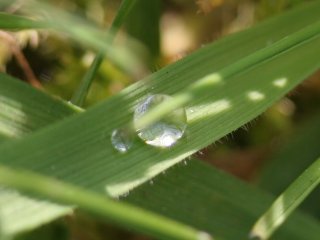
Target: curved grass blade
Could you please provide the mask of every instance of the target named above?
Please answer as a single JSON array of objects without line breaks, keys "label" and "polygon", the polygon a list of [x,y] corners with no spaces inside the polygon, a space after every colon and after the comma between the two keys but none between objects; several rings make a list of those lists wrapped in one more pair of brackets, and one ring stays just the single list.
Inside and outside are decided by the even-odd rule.
[{"label": "curved grass blade", "polygon": [[[29,192],[33,194],[40,195],[52,200],[66,204],[75,205],[93,214],[116,223],[122,226],[156,237],[157,239],[172,240],[199,240],[199,236],[203,236],[203,232],[197,230],[172,220],[151,213],[124,203],[117,202],[102,195],[67,184],[44,176],[21,170],[14,170],[0,165],[0,184],[20,190]],[[201,240],[208,240],[212,239],[207,234],[207,238],[201,238]]]},{"label": "curved grass blade", "polygon": [[320,157],[315,162],[302,173],[281,195],[276,199],[272,205],[258,220],[255,224],[251,232],[251,235],[259,239],[264,240],[269,239],[272,234],[284,223],[290,215],[310,193],[320,182]]},{"label": "curved grass blade", "polygon": [[[132,120],[132,110],[141,97],[147,95],[150,85],[142,82],[131,87],[111,99],[98,105],[79,115],[68,118],[18,142],[4,145],[0,148],[0,154],[4,157],[0,161],[6,164],[36,171],[75,183],[85,187],[93,187],[100,191],[105,191],[113,197],[124,193],[185,158],[199,149],[208,145],[256,117],[274,102],[280,98],[310,74],[319,68],[320,37],[315,37],[309,41],[304,42],[261,64],[253,65],[251,69],[225,81],[213,88],[209,95],[193,103],[193,113],[188,112],[188,136],[192,141],[184,138],[173,149],[158,149],[150,147],[137,140],[132,150],[125,154],[120,154],[114,150],[110,140],[110,135],[113,130],[123,126]],[[164,78],[165,84],[154,86],[155,91],[172,95],[172,79]],[[179,75],[180,79],[186,77],[185,81],[193,81],[193,79],[185,75]],[[184,88],[186,82],[177,81],[180,88]],[[52,165],[56,166],[56,171],[49,170]],[[191,57],[192,63],[199,59]],[[305,61],[296,61],[297,56]],[[283,62],[287,64],[288,68],[284,69]],[[192,67],[200,69],[197,63]],[[130,90],[130,95],[125,93]],[[259,83],[255,80],[259,78]]]},{"label": "curved grass blade", "polygon": [[[192,154],[199,149],[204,147],[241,126],[256,117],[274,102],[280,98],[310,74],[320,67],[319,52],[320,37],[317,36],[259,64],[254,64],[251,69],[236,76],[230,78],[212,88],[210,94],[203,98],[193,102],[193,112],[188,111],[188,136],[192,141],[185,138],[178,144],[171,149],[156,149],[136,140],[131,151],[125,154],[120,154],[115,151],[110,141],[110,136],[113,130],[123,126],[132,119],[132,112],[137,102],[150,92],[151,83],[153,91],[171,95],[194,81],[194,76],[184,69],[194,69],[193,74],[197,73],[201,75],[212,72],[212,64],[217,59],[211,60],[209,66],[202,62],[205,57],[209,63],[206,53],[215,55],[217,50],[221,51],[223,46],[229,48],[225,41],[217,43],[210,48],[193,55],[178,63],[162,70],[152,76],[150,81],[140,82],[130,87],[111,99],[96,106],[81,114],[69,118],[38,132],[15,143],[5,144],[0,148],[0,154],[4,157],[0,161],[14,167],[21,167],[35,171],[86,187],[105,192],[112,196],[117,196],[125,193]],[[252,37],[248,33],[242,38],[237,38],[237,43],[241,47],[241,53],[246,55],[242,41]],[[305,61],[296,61],[297,55]],[[177,83],[174,88],[172,84],[173,79]],[[55,166],[55,171],[51,170],[50,166]],[[252,42],[247,43],[251,50]],[[228,58],[231,63],[235,60]]]},{"label": "curved grass blade", "polygon": [[[113,130],[122,126],[131,120],[131,111],[129,107],[133,107],[135,98],[116,97],[87,111],[83,114],[72,117],[11,145],[9,144],[0,148],[0,154],[4,156],[2,162],[10,165],[39,171],[71,182],[76,181],[86,187],[94,186],[101,190],[105,189],[110,194],[114,196],[122,194],[185,158],[198,149],[209,144],[253,119],[274,102],[290,90],[297,84],[320,66],[318,57],[320,49],[315,48],[320,45],[320,36],[283,53],[272,59],[254,67],[253,69],[235,77],[211,89],[211,94],[206,97],[205,101],[200,98],[198,102],[194,102],[194,106],[201,106],[188,116],[189,128],[189,136],[193,141],[183,140],[173,148],[169,150],[151,148],[140,142],[136,141],[134,148],[125,155],[117,154],[110,142],[110,135]],[[47,168],[54,164],[58,169],[53,172]],[[295,61],[296,56],[304,58],[303,63]],[[97,178],[103,177],[104,181],[96,185]],[[259,84],[254,80],[260,77]],[[112,113],[112,119],[107,113]],[[84,130],[83,126],[90,126]],[[208,128],[213,129],[208,133]],[[288,71],[284,72],[285,67]]]}]

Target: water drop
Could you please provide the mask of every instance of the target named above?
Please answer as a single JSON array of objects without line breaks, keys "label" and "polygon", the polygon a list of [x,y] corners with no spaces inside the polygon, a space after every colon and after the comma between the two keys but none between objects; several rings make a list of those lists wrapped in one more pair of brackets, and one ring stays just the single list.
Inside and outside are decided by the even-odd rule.
[{"label": "water drop", "polygon": [[[148,144],[153,146],[160,147],[169,147],[175,144],[183,135],[185,131],[187,124],[186,112],[184,108],[180,108],[175,110],[160,120],[144,128],[136,129],[138,136],[144,141]],[[164,101],[171,99],[172,97],[162,94],[157,94],[146,97],[136,108],[134,114],[134,121],[135,123],[142,117],[147,113],[154,107]]]},{"label": "water drop", "polygon": [[150,185],[153,185],[154,181],[153,183],[153,180],[151,180],[149,181]]},{"label": "water drop", "polygon": [[119,128],[121,129],[116,129],[112,132],[111,137],[111,142],[114,148],[120,152],[123,153],[127,152],[131,147],[132,145],[133,139],[132,141],[132,136],[131,131],[125,128]]}]

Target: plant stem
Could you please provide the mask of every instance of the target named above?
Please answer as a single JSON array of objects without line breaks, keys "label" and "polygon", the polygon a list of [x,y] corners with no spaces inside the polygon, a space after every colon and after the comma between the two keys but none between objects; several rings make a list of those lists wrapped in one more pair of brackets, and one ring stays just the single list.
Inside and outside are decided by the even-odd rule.
[{"label": "plant stem", "polygon": [[[94,78],[104,58],[104,51],[100,51],[96,56],[89,69],[85,75],[84,76],[79,86],[72,97],[70,101],[73,104],[81,107],[83,104],[87,95]],[[112,42],[114,38],[116,33],[118,32],[126,17],[130,11],[137,0],[123,0],[109,30],[110,34],[108,41]]]}]

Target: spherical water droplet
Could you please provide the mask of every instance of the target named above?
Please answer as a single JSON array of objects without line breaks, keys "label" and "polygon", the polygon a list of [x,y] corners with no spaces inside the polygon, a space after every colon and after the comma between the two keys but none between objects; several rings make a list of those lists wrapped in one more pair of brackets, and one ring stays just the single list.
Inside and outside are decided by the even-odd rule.
[{"label": "spherical water droplet", "polygon": [[111,142],[114,148],[120,152],[123,153],[127,152],[131,147],[132,145],[133,139],[132,141],[132,136],[131,131],[125,128],[121,128],[119,129],[115,129],[112,133],[111,138]]},{"label": "spherical water droplet", "polygon": [[[186,112],[184,108],[180,108],[175,110],[160,120],[144,128],[136,129],[138,136],[144,141],[148,144],[153,146],[160,147],[169,147],[175,144],[183,135],[185,131],[187,124]],[[148,97],[138,104],[135,110],[134,115],[134,121],[135,123],[149,111],[154,107],[164,101],[171,99],[172,97],[162,94],[156,94]]]}]

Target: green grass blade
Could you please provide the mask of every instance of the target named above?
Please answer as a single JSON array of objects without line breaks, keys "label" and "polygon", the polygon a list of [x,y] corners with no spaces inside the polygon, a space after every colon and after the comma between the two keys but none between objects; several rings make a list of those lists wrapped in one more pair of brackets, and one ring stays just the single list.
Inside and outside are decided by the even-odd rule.
[{"label": "green grass blade", "polygon": [[[262,170],[262,172],[259,177],[259,187],[260,187],[276,195],[280,195],[311,163],[320,155],[319,141],[320,135],[320,115],[319,113],[306,121],[302,122],[301,126],[291,134],[288,136],[288,140],[284,142],[278,151],[273,154],[267,162],[267,165]],[[320,194],[320,190],[318,187],[301,205],[302,209],[315,216],[319,216],[320,212],[320,207],[318,201]]]},{"label": "green grass blade", "polygon": [[138,129],[148,126],[178,108],[186,105],[204,95],[206,96],[211,93],[211,92],[217,84],[222,84],[225,80],[234,76],[248,69],[252,68],[256,65],[276,56],[286,51],[291,51],[289,49],[313,38],[319,38],[320,32],[320,20],[302,30],[287,37],[277,42],[250,55],[231,65],[226,67],[215,73],[206,76],[194,83],[186,90],[176,94],[173,99],[164,102],[153,109],[135,124]]},{"label": "green grass blade", "polygon": [[255,224],[251,232],[251,235],[257,237],[262,240],[269,239],[272,234],[285,222],[290,215],[299,205],[310,193],[320,182],[320,157],[315,162],[302,173],[281,195],[277,198],[269,209],[261,216]]},{"label": "green grass blade", "polygon": [[95,57],[90,67],[86,73],[83,77],[79,85],[71,99],[70,102],[75,105],[82,107],[91,85],[101,64],[103,61],[104,57],[104,53],[100,52]]},{"label": "green grass blade", "polygon": [[[95,76],[104,58],[104,52],[102,51],[97,54],[88,71],[83,78],[78,88],[75,92],[70,102],[78,106],[82,106],[84,102],[90,87]],[[136,0],[124,0],[121,4],[116,16],[115,17],[109,30],[111,38],[113,38],[120,28],[133,5],[135,4]],[[111,42],[111,39],[107,40]]]},{"label": "green grass blade", "polygon": [[[112,221],[120,225],[145,233],[150,234],[158,239],[187,240],[199,240],[199,236],[203,235],[203,232],[201,232],[172,220],[153,214],[143,210],[124,203],[120,203],[95,193],[43,176],[25,171],[17,171],[0,165],[0,184],[20,190],[29,192],[33,194],[41,195],[49,199],[66,204],[75,205],[91,213]],[[209,234],[205,240],[211,240]]]},{"label": "green grass blade", "polygon": [[[320,63],[318,58],[320,38],[314,38],[272,59],[254,67],[249,71],[228,80],[211,90],[211,95],[194,103],[192,112],[188,112],[188,137],[181,140],[177,145],[170,149],[156,149],[136,140],[131,151],[125,154],[117,154],[110,141],[110,136],[113,130],[123,126],[132,119],[132,111],[137,101],[148,93],[148,89],[141,87],[141,83],[129,88],[131,96],[125,94],[127,90],[109,100],[98,105],[81,114],[68,118],[18,142],[4,145],[0,148],[1,162],[16,167],[23,167],[27,169],[39,171],[44,174],[53,176],[87,187],[93,187],[100,191],[105,191],[113,197],[124,193],[173,165],[203,147],[208,145],[253,119],[319,67]],[[154,91],[171,95],[172,88],[160,90],[160,86],[154,85]],[[165,78],[161,87],[171,86],[171,78]],[[49,170],[52,165],[56,166],[56,171]],[[178,78],[186,77],[188,81],[193,81],[185,75]],[[305,61],[296,61],[297,56]],[[182,82],[177,81],[182,89]],[[138,87],[133,91],[132,87]],[[259,83],[255,80],[259,78]],[[280,88],[277,83],[281,83]],[[188,138],[193,140],[188,142]]]},{"label": "green grass blade", "polygon": [[120,28],[123,24],[128,15],[138,0],[125,0],[123,1],[122,1],[116,16],[112,23],[110,31],[115,34]]},{"label": "green grass blade", "polygon": [[[256,220],[272,203],[274,199],[273,196],[250,185],[238,179],[197,160],[192,160],[180,164],[153,179],[152,184],[146,183],[138,187],[127,196],[121,199],[126,202],[130,203],[195,227],[199,227],[209,233],[215,238],[227,240],[231,240],[248,239],[251,228]],[[318,239],[320,232],[319,223],[314,219],[297,211],[272,238],[274,240],[299,240],[303,239],[314,240]]]}]

